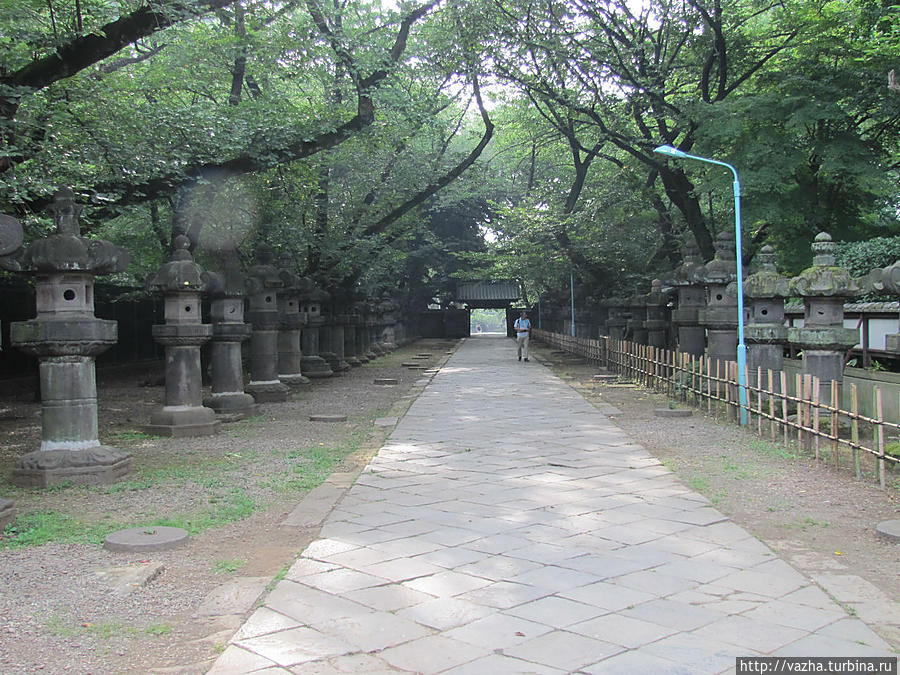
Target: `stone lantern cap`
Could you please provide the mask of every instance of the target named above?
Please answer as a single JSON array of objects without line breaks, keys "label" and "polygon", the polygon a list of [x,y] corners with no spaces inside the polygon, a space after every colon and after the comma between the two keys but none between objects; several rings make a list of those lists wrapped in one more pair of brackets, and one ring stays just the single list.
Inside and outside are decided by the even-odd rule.
[{"label": "stone lantern cap", "polygon": [[255,264],[251,265],[248,271],[249,282],[254,291],[261,291],[265,289],[280,289],[285,285],[279,271],[274,265],[274,251],[268,244],[262,243],[256,248],[255,255]]},{"label": "stone lantern cap", "polygon": [[844,268],[836,266],[834,253],[835,245],[830,235],[825,232],[820,232],[815,238],[812,248],[814,254],[813,265],[791,279],[789,285],[790,294],[806,297],[823,297],[850,298],[858,296],[861,292],[859,281],[851,276],[850,272]]},{"label": "stone lantern cap", "polygon": [[737,267],[733,234],[723,230],[718,234],[714,243],[715,249],[715,258],[698,271],[698,279],[706,283],[716,283],[727,284],[736,279],[737,273]]},{"label": "stone lantern cap", "polygon": [[207,285],[206,289],[213,298],[243,298],[246,291],[246,278],[240,267],[236,251],[231,250],[226,252],[219,272],[205,271],[204,278]]},{"label": "stone lantern cap", "polygon": [[16,256],[0,258],[0,266],[13,271],[35,274],[51,274],[69,272],[85,272],[95,275],[112,273],[126,269],[130,260],[129,254],[126,250],[107,241],[91,239],[81,236],[79,222],[82,206],[75,204],[75,193],[67,187],[57,191],[50,209],[54,214],[56,233],[33,242]]},{"label": "stone lantern cap", "polygon": [[288,253],[284,253],[278,257],[278,273],[281,279],[285,293],[304,295],[310,291],[314,285],[311,279],[303,277],[296,273],[296,269],[295,258]]},{"label": "stone lantern cap", "polygon": [[751,298],[784,298],[790,296],[789,279],[780,275],[777,271],[775,264],[775,249],[770,245],[764,245],[758,254],[759,268],[754,274],[750,275],[744,279],[744,295]]},{"label": "stone lantern cap", "polygon": [[664,291],[663,285],[661,279],[652,279],[649,293],[645,296],[647,305],[655,307],[667,305],[668,300],[667,294]]},{"label": "stone lantern cap", "polygon": [[685,245],[682,264],[674,270],[672,284],[681,286],[697,284],[705,272],[705,269],[699,257],[699,252],[695,244],[690,243]]},{"label": "stone lantern cap", "polygon": [[199,293],[206,289],[208,278],[199,264],[195,263],[189,250],[190,240],[185,235],[177,235],[173,241],[173,252],[168,262],[162,265],[158,272],[150,281],[150,286],[155,287],[165,294],[190,293]]}]

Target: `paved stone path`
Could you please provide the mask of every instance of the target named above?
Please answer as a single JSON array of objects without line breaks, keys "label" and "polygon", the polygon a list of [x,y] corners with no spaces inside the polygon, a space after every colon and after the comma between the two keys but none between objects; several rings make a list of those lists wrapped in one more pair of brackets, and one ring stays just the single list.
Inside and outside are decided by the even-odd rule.
[{"label": "paved stone path", "polygon": [[733,673],[736,656],[895,656],[881,638],[828,597],[819,587],[689,489],[599,411],[539,363],[517,363],[512,340],[481,335],[465,341],[402,417],[385,445],[327,518],[318,540],[311,544],[232,640],[209,673],[453,673]]}]

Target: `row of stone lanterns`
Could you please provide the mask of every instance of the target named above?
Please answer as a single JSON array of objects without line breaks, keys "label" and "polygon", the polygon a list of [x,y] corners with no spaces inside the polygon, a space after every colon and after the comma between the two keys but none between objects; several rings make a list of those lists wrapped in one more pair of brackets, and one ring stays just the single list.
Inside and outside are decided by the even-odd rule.
[{"label": "row of stone lanterns", "polygon": [[[758,257],[758,271],[744,279],[745,311],[745,339],[748,346],[748,366],[752,372],[758,368],[782,370],[784,348],[790,345],[802,351],[803,372],[818,377],[823,384],[841,380],[845,351],[859,342],[858,329],[843,327],[843,304],[867,290],[881,289],[900,294],[900,262],[883,270],[875,270],[865,278],[856,279],[846,270],[835,265],[834,244],[828,233],[819,233],[813,243],[813,265],[792,279],[782,277],[775,269],[775,253],[771,246],[763,246]],[[732,234],[723,231],[715,241],[716,254],[713,260],[705,264],[700,263],[693,248],[686,251],[683,264],[675,270],[670,285],[675,301],[670,317],[675,330],[675,341],[681,352],[722,362],[735,360],[737,343],[736,253]],[[606,301],[608,316],[606,326],[608,335],[658,347],[668,345],[664,330],[670,325],[666,318],[667,297],[659,280],[653,280],[649,294],[637,294],[626,300],[613,298]],[[789,328],[785,326],[784,300],[790,297],[802,297],[804,304],[804,326]],[[888,346],[900,347],[899,332]]]},{"label": "row of stone lanterns", "polygon": [[[227,254],[222,273],[205,272],[192,258],[188,237],[178,236],[173,239],[173,253],[149,283],[164,296],[164,323],[153,326],[153,338],[165,347],[165,403],[152,413],[147,431],[164,436],[195,436],[215,433],[220,421],[252,414],[258,402],[287,401],[292,387],[309,382],[309,377],[327,377],[391,350],[394,339],[386,323],[394,320],[380,303],[381,321],[375,313],[356,323],[352,314],[338,315],[323,345],[334,358],[330,363],[319,354],[320,330],[328,326],[321,309],[331,296],[289,270],[289,259],[276,268],[270,247],[260,246],[245,281],[234,253]],[[93,277],[126,269],[129,254],[121,247],[80,236],[78,221],[80,210],[70,189],[58,191],[52,206],[57,232],[22,249],[21,226],[12,218],[0,219],[0,267],[35,276],[37,318],[11,324],[12,345],[39,357],[42,406],[42,447],[20,458],[14,465],[12,481],[25,486],[46,486],[65,481],[80,483],[109,483],[128,472],[132,458],[125,452],[99,443],[95,357],[117,342],[117,323],[94,317]],[[200,348],[210,341],[211,395],[202,401]],[[244,390],[241,343],[250,338],[250,382]],[[204,294],[209,294],[212,324],[203,323],[200,305]],[[10,500],[0,500],[0,522],[12,512]],[[249,326],[244,320],[245,298],[249,307]]]}]

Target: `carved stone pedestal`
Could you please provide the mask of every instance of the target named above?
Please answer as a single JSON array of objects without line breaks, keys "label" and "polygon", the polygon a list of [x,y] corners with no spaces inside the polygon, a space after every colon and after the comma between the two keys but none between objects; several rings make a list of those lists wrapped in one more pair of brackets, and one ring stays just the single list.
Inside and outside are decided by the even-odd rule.
[{"label": "carved stone pedestal", "polygon": [[670,315],[677,328],[677,339],[678,349],[684,353],[699,357],[704,355],[706,344],[706,331],[699,321],[699,312],[706,306],[706,296],[705,287],[698,277],[705,271],[698,258],[696,247],[690,245],[685,251],[683,264],[675,272],[674,284],[677,288],[676,306]]},{"label": "carved stone pedestal", "polygon": [[260,245],[256,252],[256,264],[250,268],[248,276],[250,291],[249,316],[253,329],[250,346],[251,378],[245,390],[258,402],[284,402],[290,398],[290,388],[278,379],[278,335],[280,324],[278,305],[278,292],[283,288],[283,281],[273,265],[273,253],[268,245]]},{"label": "carved stone pedestal", "polygon": [[[775,267],[775,252],[771,246],[767,245],[762,248],[758,257],[760,265],[759,270],[744,280],[744,290],[747,300],[745,315],[745,337],[748,347],[748,367],[751,383],[755,384],[756,374],[761,368],[764,374],[769,370],[775,372],[783,370],[783,352],[787,339],[787,329],[784,323],[784,299],[788,294],[788,279],[779,275]],[[779,386],[774,380],[772,386]]]},{"label": "carved stone pedestal", "polygon": [[205,406],[212,409],[221,421],[232,421],[256,414],[257,408],[254,398],[244,390],[241,343],[250,337],[251,327],[244,322],[244,278],[239,269],[237,258],[232,252],[226,259],[226,264],[222,272],[208,275],[209,290],[211,297],[211,316],[213,329],[210,353],[211,394],[203,402]]},{"label": "carved stone pedestal", "polygon": [[302,300],[302,310],[305,315],[305,326],[302,333],[302,350],[301,369],[303,374],[312,379],[318,379],[330,377],[334,374],[329,364],[320,354],[320,330],[325,321],[322,315],[322,303],[328,299],[328,294],[318,288],[312,288]]}]

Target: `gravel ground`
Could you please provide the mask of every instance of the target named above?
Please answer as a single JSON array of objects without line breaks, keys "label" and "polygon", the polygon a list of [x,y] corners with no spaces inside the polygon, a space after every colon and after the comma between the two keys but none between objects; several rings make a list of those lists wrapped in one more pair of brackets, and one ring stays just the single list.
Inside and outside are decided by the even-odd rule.
[{"label": "gravel ground", "polygon": [[[255,417],[224,426],[217,436],[175,439],[144,436],[139,430],[162,400],[162,386],[140,386],[158,379],[156,369],[98,375],[101,441],[131,452],[134,470],[127,479],[111,487],[22,490],[0,482],[0,496],[16,499],[18,514],[55,513],[54,522],[76,541],[10,548],[10,534],[0,544],[0,674],[11,675],[41,672],[91,674],[204,673],[231,636],[240,617],[208,616],[199,610],[210,593],[236,577],[273,578],[294,560],[316,533],[312,528],[286,528],[278,526],[308,491],[334,471],[349,471],[364,464],[391,430],[374,425],[375,419],[404,412],[420,373],[400,365],[427,351],[434,355],[420,363],[431,367],[444,362],[454,342],[422,340],[334,378],[317,380],[300,388],[289,402],[263,405]],[[147,554],[108,552],[98,545],[107,531],[151,523],[162,517],[198,531],[184,548]],[[39,446],[40,439],[40,404],[13,399],[0,399],[0,475],[8,476],[15,458]],[[137,573],[138,585],[112,583],[109,573],[125,569]],[[347,423],[310,422],[310,414],[348,414]],[[374,385],[375,378],[399,378],[399,385]],[[98,526],[85,534],[84,523]],[[225,524],[209,528],[217,517]]]},{"label": "gravel ground", "polygon": [[[154,379],[152,371],[99,376],[102,440],[133,453],[133,475],[114,488],[69,488],[47,491],[19,490],[0,482],[0,496],[15,498],[20,513],[55,512],[110,530],[118,524],[144,524],[160,517],[180,518],[195,526],[211,513],[227,513],[249,500],[257,505],[251,515],[196,533],[185,548],[143,555],[107,552],[94,543],[51,543],[21,548],[0,548],[0,674],[21,675],[43,672],[88,674],[203,673],[231,636],[240,617],[208,617],[199,610],[210,593],[232,579],[273,578],[316,536],[314,530],[278,526],[311,486],[332,470],[347,471],[364,464],[390,430],[374,426],[372,420],[404,411],[419,374],[400,365],[423,352],[434,353],[424,364],[437,365],[446,359],[447,342],[420,341],[338,377],[317,381],[297,392],[291,402],[264,405],[256,418],[224,426],[220,435],[196,439],[150,438],[135,432],[161,401],[162,388],[139,385]],[[553,354],[538,344],[534,353],[590,400],[615,406],[622,412],[614,420],[690,485],[713,500],[716,506],[802,569],[857,574],[895,598],[900,598],[900,577],[896,573],[898,546],[875,538],[872,527],[879,521],[898,517],[900,476],[893,474],[887,491],[797,453],[785,453],[738,427],[697,412],[688,419],[658,419],[653,410],[668,405],[665,398],[633,387],[599,386],[590,380],[596,369]],[[0,475],[8,476],[14,458],[36,447],[40,437],[38,404],[0,398]],[[103,573],[124,568],[147,572],[149,578],[122,591]],[[309,422],[313,413],[349,414],[347,423]],[[398,386],[374,386],[373,379],[400,377]],[[80,532],[74,521],[62,527],[64,532]],[[900,636],[884,635],[897,646]],[[339,456],[332,464],[322,457]]]}]

